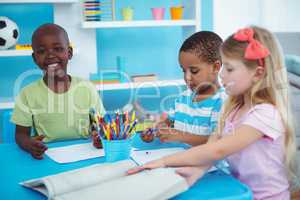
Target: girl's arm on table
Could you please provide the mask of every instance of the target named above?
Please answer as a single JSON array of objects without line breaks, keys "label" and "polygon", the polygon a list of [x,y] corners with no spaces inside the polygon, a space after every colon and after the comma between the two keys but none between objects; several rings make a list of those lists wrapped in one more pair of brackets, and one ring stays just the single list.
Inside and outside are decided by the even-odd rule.
[{"label": "girl's arm on table", "polygon": [[232,154],[240,151],[264,136],[262,133],[256,129],[250,126],[246,125],[242,125],[227,136],[223,137],[219,140],[202,145],[194,147],[184,152],[172,155],[162,158],[163,162],[165,166],[190,166],[205,165],[209,164],[214,161],[222,159]]},{"label": "girl's arm on table", "polygon": [[[246,125],[242,125],[227,136],[221,138],[217,140],[215,138],[206,144],[194,147],[191,148],[183,152],[178,153],[168,156],[162,158],[145,164],[128,171],[129,174],[135,173],[141,171],[145,169],[150,169],[162,167],[170,167],[193,166],[209,166],[215,161],[220,160],[232,154],[240,151],[251,144],[263,137],[262,133],[256,129],[250,126]],[[211,141],[215,139],[216,141]]]}]

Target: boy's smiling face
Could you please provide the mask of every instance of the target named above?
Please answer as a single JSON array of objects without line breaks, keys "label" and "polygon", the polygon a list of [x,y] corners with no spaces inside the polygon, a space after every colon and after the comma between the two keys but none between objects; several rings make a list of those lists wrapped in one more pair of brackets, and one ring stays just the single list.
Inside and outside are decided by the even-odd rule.
[{"label": "boy's smiling face", "polygon": [[69,46],[68,41],[63,32],[59,30],[49,31],[45,30],[41,30],[32,41],[33,53],[33,58],[35,62],[44,72],[44,73],[48,78],[53,77],[61,78],[67,75],[67,67],[68,61],[72,56],[72,48]]},{"label": "boy's smiling face", "polygon": [[204,62],[192,52],[187,52],[181,51],[179,55],[179,62],[181,66],[182,70],[184,74],[184,79],[187,85],[191,90],[200,94],[201,92],[205,92],[210,86],[215,86],[217,82],[217,77],[220,67],[221,63],[217,63],[211,64]]}]

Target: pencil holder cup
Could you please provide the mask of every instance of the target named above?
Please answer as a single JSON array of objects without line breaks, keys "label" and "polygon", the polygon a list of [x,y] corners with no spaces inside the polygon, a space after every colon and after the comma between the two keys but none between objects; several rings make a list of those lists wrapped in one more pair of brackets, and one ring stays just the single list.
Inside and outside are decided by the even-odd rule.
[{"label": "pencil holder cup", "polygon": [[133,19],[133,15],[134,11],[133,8],[129,7],[124,7],[124,9],[123,7],[121,11],[123,19],[123,20],[128,21],[132,20]]},{"label": "pencil holder cup", "polygon": [[171,19],[174,20],[178,20],[182,19],[183,13],[183,7],[181,6],[177,7],[171,7],[170,10]]},{"label": "pencil holder cup", "polygon": [[117,162],[115,161],[125,160],[130,158],[131,149],[132,147],[131,143],[131,139],[117,140],[104,140],[103,138],[102,142],[104,150],[106,162]]},{"label": "pencil holder cup", "polygon": [[165,8],[151,8],[153,19],[157,20],[161,20],[164,19]]}]

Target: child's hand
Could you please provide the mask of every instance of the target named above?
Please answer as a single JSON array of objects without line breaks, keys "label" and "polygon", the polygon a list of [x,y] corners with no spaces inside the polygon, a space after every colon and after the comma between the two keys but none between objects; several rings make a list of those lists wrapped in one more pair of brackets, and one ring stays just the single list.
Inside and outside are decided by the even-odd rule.
[{"label": "child's hand", "polygon": [[93,145],[94,147],[99,149],[103,147],[102,146],[101,139],[100,139],[98,134],[96,133],[98,132],[93,131],[92,134],[92,139]]},{"label": "child's hand", "polygon": [[148,143],[152,142],[154,140],[155,134],[153,131],[155,129],[151,128],[149,128],[147,129],[141,133],[140,134],[141,139],[145,142]]},{"label": "child's hand", "polygon": [[199,167],[181,167],[177,169],[176,168],[176,173],[183,177],[187,182],[189,186],[195,185],[194,184],[199,178],[203,176],[205,173],[207,169],[207,167],[202,167],[203,166]]},{"label": "child's hand", "polygon": [[134,168],[128,170],[127,173],[128,175],[135,174],[139,172],[143,171],[147,169],[151,169],[160,168],[166,167],[166,165],[164,163],[163,159],[160,159],[152,161],[140,166],[138,166]]},{"label": "child's hand", "polygon": [[182,132],[181,134],[181,132],[171,128],[161,128],[161,130],[160,128],[156,134],[157,138],[158,136],[160,140],[162,142],[170,142],[181,141]]},{"label": "child's hand", "polygon": [[163,113],[160,117],[160,119],[156,121],[155,126],[157,128],[165,128],[170,127],[172,126],[172,122],[168,119],[168,115],[165,113]]},{"label": "child's hand", "polygon": [[48,148],[42,141],[45,136],[41,135],[34,137],[29,139],[25,145],[27,146],[27,150],[35,159],[39,159],[39,160],[43,159],[43,155],[44,153]]},{"label": "child's hand", "polygon": [[205,167],[181,167],[177,169],[176,172],[178,174],[184,178],[185,178],[189,186],[191,186],[201,177],[202,177],[205,172],[207,168]]}]

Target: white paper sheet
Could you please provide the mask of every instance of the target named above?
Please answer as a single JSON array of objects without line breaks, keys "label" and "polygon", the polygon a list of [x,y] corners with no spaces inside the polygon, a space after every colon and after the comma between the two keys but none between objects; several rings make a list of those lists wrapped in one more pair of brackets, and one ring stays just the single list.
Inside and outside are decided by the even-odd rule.
[{"label": "white paper sheet", "polygon": [[[153,160],[159,159],[165,156],[166,156],[180,152],[185,151],[185,149],[183,148],[161,148],[163,149],[145,150],[136,150],[131,152],[131,157],[137,164],[142,165]],[[213,166],[207,171],[209,172],[217,170],[218,169],[214,166]]]},{"label": "white paper sheet", "polygon": [[169,155],[176,153],[181,152],[185,150],[184,148],[179,148],[167,148],[148,150],[141,150],[132,151],[131,156],[134,161],[140,165],[142,165],[153,160],[155,160],[163,157]]},{"label": "white paper sheet", "polygon": [[85,143],[83,144],[79,144],[66,146],[62,147],[50,148],[45,152],[47,156],[51,158],[53,160],[59,163],[67,163],[94,158],[104,156],[104,150],[102,149],[97,149],[90,143]]}]

